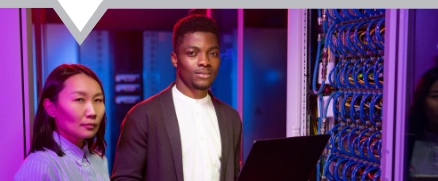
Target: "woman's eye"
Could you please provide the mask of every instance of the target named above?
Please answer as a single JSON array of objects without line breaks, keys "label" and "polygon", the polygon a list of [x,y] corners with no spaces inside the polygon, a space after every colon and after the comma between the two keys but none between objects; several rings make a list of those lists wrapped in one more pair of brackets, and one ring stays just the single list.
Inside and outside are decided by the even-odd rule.
[{"label": "woman's eye", "polygon": [[86,101],[82,98],[78,98],[76,99],[75,100],[75,101],[82,102]]},{"label": "woman's eye", "polygon": [[95,102],[103,102],[103,99],[96,99]]}]

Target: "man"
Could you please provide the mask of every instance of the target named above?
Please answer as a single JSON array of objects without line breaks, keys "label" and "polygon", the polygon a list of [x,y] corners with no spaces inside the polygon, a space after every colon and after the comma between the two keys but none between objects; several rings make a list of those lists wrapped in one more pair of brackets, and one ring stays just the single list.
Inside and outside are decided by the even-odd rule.
[{"label": "man", "polygon": [[236,180],[240,169],[240,145],[242,125],[238,112],[228,105],[215,98],[209,89],[216,76],[220,64],[219,47],[219,31],[215,22],[206,16],[198,15],[191,15],[180,20],[175,24],[173,35],[173,51],[171,55],[171,61],[177,72],[176,80],[168,88],[133,107],[126,116],[121,127],[121,132],[116,152],[112,180],[184,181],[227,181]]}]

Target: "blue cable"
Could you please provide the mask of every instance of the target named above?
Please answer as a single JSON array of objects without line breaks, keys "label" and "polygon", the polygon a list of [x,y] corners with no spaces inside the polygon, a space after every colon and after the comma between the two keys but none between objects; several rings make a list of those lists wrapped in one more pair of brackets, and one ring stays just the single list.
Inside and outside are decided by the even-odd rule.
[{"label": "blue cable", "polygon": [[[362,71],[362,75],[364,74],[363,69],[364,69],[363,67],[365,66],[364,62],[366,62],[362,59],[360,59],[359,63],[354,67],[355,69],[353,76],[355,83],[356,84],[358,88],[366,88],[366,85],[361,83],[359,83],[358,78],[359,80],[359,75],[360,75]],[[361,64],[362,64],[364,65],[360,65]],[[358,67],[359,64],[360,66]]]},{"label": "blue cable", "polygon": [[353,44],[353,42],[351,40],[351,31],[355,24],[349,24],[351,25],[346,25],[344,26],[348,26],[347,33],[346,31],[347,36],[346,37],[346,41],[348,46],[347,47],[350,51],[351,52],[352,52],[354,56],[358,56],[358,51],[360,50],[357,50]]},{"label": "blue cable", "polygon": [[356,14],[356,16],[358,16],[360,18],[364,18],[367,16],[365,14],[361,12],[357,9],[353,9],[353,10]]},{"label": "blue cable", "polygon": [[343,14],[347,16],[349,19],[350,17],[350,21],[351,20],[359,18],[355,16],[350,13],[348,9],[342,9]]},{"label": "blue cable", "polygon": [[361,133],[360,133],[358,137],[357,136],[353,142],[354,145],[355,141],[357,141],[357,147],[360,154],[361,158],[367,160],[367,158],[363,152],[363,147],[361,142],[360,144],[361,139],[367,131],[368,132],[369,132],[369,128],[364,129]]},{"label": "blue cable", "polygon": [[378,46],[382,49],[384,49],[384,39],[381,35],[380,32],[380,28],[385,19],[383,18],[381,18],[379,22],[378,22],[376,27],[375,30],[376,41]]},{"label": "blue cable", "polygon": [[327,158],[328,161],[325,163],[324,168],[324,172],[325,170],[324,175],[325,177],[330,180],[335,180],[334,177],[330,172],[329,167],[334,160],[337,159],[337,156],[332,153],[331,152]]},{"label": "blue cable", "polygon": [[[366,143],[369,137],[367,138],[361,143],[360,144],[359,146],[360,150],[359,152],[362,154],[364,160],[368,161],[369,162],[374,162],[374,160],[372,160],[369,156],[367,151],[363,151],[366,149],[364,149],[366,145]],[[368,132],[370,132],[369,130]]]},{"label": "blue cable", "polygon": [[377,126],[374,120],[374,110],[376,102],[379,98],[383,96],[381,93],[376,93],[378,94],[375,94],[371,102],[370,103],[370,111],[369,116],[370,120],[373,125],[373,126]]},{"label": "blue cable", "polygon": [[[342,83],[342,80],[341,82],[340,77],[344,75],[345,73],[345,65],[346,67],[348,63],[349,62],[344,59],[341,59],[339,70],[338,74],[335,76],[336,84],[337,84],[339,88],[347,88],[347,86]],[[346,61],[344,64],[343,61]]]},{"label": "blue cable", "polygon": [[351,177],[351,181],[355,181],[357,179],[355,178],[357,173],[359,169],[367,166],[367,165],[363,163],[360,163],[356,164],[352,172]]},{"label": "blue cable", "polygon": [[317,169],[316,174],[317,172],[316,180],[319,181],[320,181],[320,163],[317,163]]},{"label": "blue cable", "polygon": [[366,118],[367,116],[369,120],[369,116],[365,113],[365,106],[364,108],[365,102],[368,98],[369,97],[373,95],[373,93],[363,93],[363,94],[360,104],[360,110],[359,108],[360,112],[359,117],[362,123],[362,124],[366,124]]},{"label": "blue cable", "polygon": [[338,50],[345,56],[349,56],[348,52],[344,51],[344,49],[348,49],[347,50],[349,49],[344,45],[342,41],[341,41],[344,36],[342,35],[345,35],[341,32],[345,32],[343,30],[348,26],[339,26],[334,30],[337,30],[339,32],[337,37],[336,40],[338,46]]},{"label": "blue cable", "polygon": [[326,147],[334,152],[338,152],[339,151],[336,146],[335,140],[336,138],[336,134],[338,133],[334,133],[334,130],[338,130],[339,132],[339,124],[336,125],[331,129],[329,134],[331,135],[330,139],[329,140],[330,145],[331,143],[331,147],[327,147],[329,146],[327,144]]},{"label": "blue cable", "polygon": [[381,175],[381,173],[380,168],[375,174],[373,180],[374,181],[381,180],[379,179]]},{"label": "blue cable", "polygon": [[375,160],[376,163],[380,164],[380,157],[376,158],[375,154],[374,153],[375,147],[376,147],[379,140],[375,141],[372,143],[374,144],[370,143],[372,144],[371,146],[369,141],[367,147],[369,148],[368,151],[369,153],[368,154],[372,156],[370,157],[374,160]]},{"label": "blue cable", "polygon": [[366,178],[368,173],[374,170],[378,170],[380,168],[373,166],[369,166],[369,168],[368,166],[362,174],[362,176],[361,181],[367,181],[365,180]]},{"label": "blue cable", "polygon": [[343,68],[343,74],[344,72],[343,76],[344,84],[346,88],[352,88],[355,86],[350,84],[349,85],[349,81],[348,79],[349,75],[349,71],[347,71],[351,69],[348,69],[352,67],[350,66],[349,66],[352,60],[348,60],[345,64]]},{"label": "blue cable", "polygon": [[377,9],[377,11],[381,14],[385,14],[385,9]]},{"label": "blue cable", "polygon": [[381,156],[381,148],[382,140],[380,140],[376,143],[378,146],[377,145],[378,149],[377,147],[379,158],[383,158]]},{"label": "blue cable", "polygon": [[383,64],[374,74],[375,83],[377,87],[378,88],[382,89],[383,87],[383,85],[379,82],[378,77],[379,79],[379,72],[382,72],[383,75],[383,66],[384,68]]},{"label": "blue cable", "polygon": [[346,161],[348,161],[348,159],[346,158],[340,158],[336,163],[334,167],[334,176],[336,180],[341,180],[341,178],[339,176],[339,168],[340,164]]},{"label": "blue cable", "polygon": [[[353,59],[349,61],[347,65],[350,65],[346,68],[348,68],[348,70],[346,70],[346,74],[344,74],[344,78],[346,81],[346,86],[350,88],[354,88],[356,87],[355,85],[351,83],[350,82],[349,77],[352,77],[353,79],[353,83],[354,83],[354,78],[353,78],[354,73],[355,65],[360,61],[355,60],[354,64],[352,65],[351,65],[354,59]],[[353,76],[350,76],[351,75]]]},{"label": "blue cable", "polygon": [[376,43],[372,40],[371,35],[371,27],[375,21],[378,21],[376,20],[372,20],[368,25],[366,31],[366,37],[368,44],[368,46],[373,52],[378,53],[378,50],[375,49],[374,46],[378,46],[374,44]]},{"label": "blue cable", "polygon": [[334,45],[332,41],[333,41],[333,37],[331,36],[333,36],[334,26],[336,24],[332,24],[329,29],[327,34],[327,38],[325,39],[326,41],[326,49],[329,45],[330,47],[331,54],[335,56],[335,57],[339,57],[341,56],[337,53],[338,51],[336,50],[338,50],[336,46]]},{"label": "blue cable", "polygon": [[382,133],[379,131],[374,132],[369,138],[368,138],[366,143],[368,155],[370,159],[371,160],[375,162],[380,164],[380,160],[379,160],[374,156],[374,152],[373,154],[372,151],[370,144],[372,139],[376,137],[378,135]]},{"label": "blue cable", "polygon": [[342,180],[344,181],[348,181],[346,172],[349,170],[352,165],[357,164],[357,162],[353,160],[349,160],[345,165],[343,170],[342,171],[342,177],[343,175]]},{"label": "blue cable", "polygon": [[359,39],[358,34],[358,29],[364,24],[370,22],[367,20],[359,23],[358,23],[355,29],[354,36],[354,40],[356,45],[360,45],[356,48],[361,49],[363,49],[360,47],[367,47],[367,45],[366,45]]},{"label": "blue cable", "polygon": [[350,131],[348,139],[348,144],[349,148],[352,153],[352,155],[356,157],[360,157],[360,155],[356,153],[355,148],[354,150],[354,145],[355,144],[351,143],[351,136],[352,134],[356,134],[356,131],[360,130],[359,129],[359,127],[355,127],[354,129]]},{"label": "blue cable", "polygon": [[351,154],[347,151],[346,151],[344,146],[343,145],[344,142],[342,138],[344,138],[343,135],[343,134],[346,130],[350,129],[350,126],[346,126],[337,134],[338,142],[337,141],[340,152],[346,155],[350,155]]},{"label": "blue cable", "polygon": [[376,12],[369,9],[365,9],[365,10],[368,14],[372,16],[372,15],[376,15],[377,13]]},{"label": "blue cable", "polygon": [[339,20],[334,19],[329,12],[329,10],[328,9],[324,10],[326,11],[326,16],[331,20],[335,22]]},{"label": "blue cable", "polygon": [[[349,49],[355,48],[354,49],[358,51],[355,51],[357,56],[358,53],[365,54],[366,54],[366,52],[360,48],[357,44],[357,40],[356,40],[353,35],[353,43],[351,40],[351,36],[352,35],[348,36],[347,41],[348,45],[353,47]],[[352,23],[349,28],[347,32],[349,33],[347,34],[352,34],[350,33],[352,29],[358,25],[358,23]],[[357,32],[357,30],[354,31]]]},{"label": "blue cable", "polygon": [[324,89],[325,85],[325,81],[323,79],[321,86],[319,90],[316,90],[317,73],[319,69],[318,70],[319,64],[319,60],[321,49],[321,41],[318,41],[317,54],[315,61],[314,72],[313,71],[312,84],[312,88],[314,93],[317,94],[321,94]]},{"label": "blue cable", "polygon": [[[376,86],[371,84],[370,83],[368,80],[369,75],[371,70],[373,70],[373,67],[371,66],[369,66],[367,70],[365,65],[364,67],[364,71],[363,69],[364,73],[363,76],[365,84],[368,87],[366,88],[372,89],[376,88]],[[370,58],[369,60],[371,60]]]},{"label": "blue cable", "polygon": [[348,115],[348,112],[347,114],[345,106],[347,98],[350,97],[351,94],[353,94],[352,92],[348,92],[346,96],[343,98],[342,103],[341,109],[342,113],[341,116],[346,122],[347,120],[348,119],[344,116],[347,115]]},{"label": "blue cable", "polygon": [[339,64],[335,64],[337,65],[329,72],[328,79],[331,86],[335,88],[339,88],[336,86],[338,85],[334,83],[332,79],[334,77],[333,74],[339,67]]},{"label": "blue cable", "polygon": [[329,139],[329,141],[327,145],[326,144],[326,148],[332,151],[336,151],[337,150],[333,147],[335,146],[334,143],[335,134],[334,131],[337,130],[338,130],[339,126],[339,124],[336,124],[333,128],[332,127],[328,133],[328,134],[332,136]]},{"label": "blue cable", "polygon": [[335,95],[339,94],[339,92],[335,92],[331,94],[327,100],[327,103],[325,105],[324,110],[323,108],[324,111],[322,115],[322,118],[326,118],[327,116],[328,109],[330,102]]},{"label": "blue cable", "polygon": [[362,93],[358,92],[354,92],[356,93],[353,93],[353,95],[350,105],[350,116],[352,120],[353,118],[353,123],[355,119],[359,117],[360,111],[358,114],[357,111],[354,105],[355,105],[356,101],[358,97],[362,96]]},{"label": "blue cable", "polygon": [[331,10],[335,16],[336,16],[338,20],[342,21],[346,21],[348,19],[346,19],[339,14],[336,9],[331,9]]},{"label": "blue cable", "polygon": [[323,21],[323,33],[326,34],[327,34],[328,24],[328,20],[327,19]]},{"label": "blue cable", "polygon": [[342,95],[344,95],[344,92],[340,91],[339,92],[333,100],[333,112],[334,116],[337,121],[340,121],[345,122],[341,119],[338,118],[340,118],[339,115],[340,114],[341,114],[337,109],[338,98]]},{"label": "blue cable", "polygon": [[[349,136],[351,132],[351,131],[347,133],[342,136],[340,140],[344,154],[346,154],[348,156],[353,156],[354,154],[353,150],[350,149],[349,145],[346,146],[348,147],[345,147],[344,146],[345,140],[346,138],[350,138],[350,136]],[[351,129],[351,127],[347,126],[350,127],[347,129]],[[347,144],[349,141],[350,140],[347,140]],[[347,148],[348,148],[348,150],[346,149]]]}]

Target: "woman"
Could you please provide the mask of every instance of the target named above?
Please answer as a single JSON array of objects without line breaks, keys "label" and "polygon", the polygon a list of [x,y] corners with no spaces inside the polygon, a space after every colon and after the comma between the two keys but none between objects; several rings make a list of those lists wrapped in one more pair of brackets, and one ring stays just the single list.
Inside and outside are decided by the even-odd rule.
[{"label": "woman", "polygon": [[109,180],[108,164],[105,155],[104,157],[106,144],[104,139],[106,120],[104,100],[104,93],[101,82],[93,71],[83,65],[75,64],[63,64],[54,69],[47,78],[41,96],[38,106],[33,128],[33,136],[29,155],[27,157],[16,174],[14,180],[73,180],[77,181],[84,180]]},{"label": "woman", "polygon": [[411,178],[420,175],[438,175],[438,67],[435,67],[426,72],[420,80],[414,95],[414,101],[411,107],[410,121],[409,130],[409,134],[414,136],[410,138],[411,145],[407,155],[412,155],[409,167]]}]

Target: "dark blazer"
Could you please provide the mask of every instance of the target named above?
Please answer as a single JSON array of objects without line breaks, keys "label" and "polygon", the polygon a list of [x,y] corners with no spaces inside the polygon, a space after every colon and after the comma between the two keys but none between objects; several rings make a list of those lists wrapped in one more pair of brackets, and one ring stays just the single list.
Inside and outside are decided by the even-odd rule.
[{"label": "dark blazer", "polygon": [[[181,141],[179,127],[174,106],[171,88],[175,85],[175,81],[171,85],[161,92],[134,106],[127,114],[121,126],[121,132],[117,146],[115,160],[111,180],[115,181],[124,180],[170,181],[183,181],[183,171]],[[211,92],[209,92],[217,115],[222,147],[220,181],[231,181],[236,179],[240,170],[240,147],[242,128],[241,118],[236,110],[212,96]]]}]

